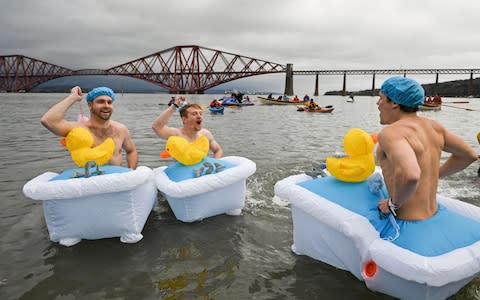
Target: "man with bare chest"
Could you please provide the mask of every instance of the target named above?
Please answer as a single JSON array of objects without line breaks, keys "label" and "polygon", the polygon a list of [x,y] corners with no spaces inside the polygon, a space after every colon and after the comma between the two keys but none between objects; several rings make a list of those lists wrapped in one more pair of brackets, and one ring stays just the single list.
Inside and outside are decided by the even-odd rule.
[{"label": "man with bare chest", "polygon": [[[402,220],[422,220],[432,217],[437,211],[437,202],[436,197],[439,178],[453,174],[464,169],[477,159],[477,154],[473,148],[460,137],[454,134],[438,122],[416,114],[418,107],[424,100],[424,91],[421,85],[411,79],[403,77],[391,77],[382,84],[377,103],[380,114],[380,123],[387,126],[382,129],[378,135],[377,158],[381,167],[390,198],[381,200],[378,204],[379,209],[386,214],[392,213]],[[449,158],[442,164],[440,160],[442,152],[450,153]]]},{"label": "man with bare chest", "polygon": [[137,167],[138,156],[136,147],[127,128],[124,124],[111,120],[113,109],[113,103],[115,100],[115,94],[111,89],[104,87],[99,87],[94,89],[88,93],[86,98],[91,117],[87,120],[74,122],[65,120],[64,116],[67,110],[77,102],[83,101],[83,94],[81,88],[77,86],[71,89],[71,93],[64,99],[50,108],[41,119],[41,124],[55,134],[64,137],[75,127],[83,127],[89,129],[94,138],[94,146],[101,144],[105,139],[109,137],[113,139],[115,143],[115,148],[114,153],[109,163],[113,165],[121,165],[123,160],[122,153],[122,148],[125,152],[128,167],[134,169]]},{"label": "man with bare chest", "polygon": [[[166,139],[171,136],[183,136],[187,141],[192,142],[196,140],[203,135],[207,137],[209,141],[210,150],[212,151],[215,158],[221,158],[223,154],[223,151],[221,147],[214,138],[211,132],[203,127],[203,109],[197,104],[188,104],[183,106],[186,97],[180,96],[163,112],[153,121],[152,128],[159,137]],[[167,124],[177,107],[182,107],[180,110],[180,116],[182,120],[183,126],[182,128],[178,128],[168,127]]]}]

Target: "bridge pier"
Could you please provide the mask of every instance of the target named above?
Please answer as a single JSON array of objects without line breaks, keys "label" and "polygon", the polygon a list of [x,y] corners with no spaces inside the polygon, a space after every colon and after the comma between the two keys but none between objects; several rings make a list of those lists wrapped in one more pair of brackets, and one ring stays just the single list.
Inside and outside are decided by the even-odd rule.
[{"label": "bridge pier", "polygon": [[285,87],[284,94],[289,96],[293,96],[294,93],[293,88],[293,64],[287,64],[286,70],[286,74]]},{"label": "bridge pier", "polygon": [[438,93],[438,86],[439,78],[439,74],[437,71],[436,76],[436,78],[434,90],[434,95],[437,95]]},{"label": "bridge pier", "polygon": [[376,73],[374,72],[373,74],[372,81],[371,96],[375,96],[375,81]]},{"label": "bridge pier", "polygon": [[318,85],[319,75],[317,72],[315,79],[315,85],[314,96],[319,96]]},{"label": "bridge pier", "polygon": [[471,70],[469,84],[469,96],[473,96],[473,70]]},{"label": "bridge pier", "polygon": [[346,72],[344,72],[343,77],[343,83],[342,96],[346,96]]}]

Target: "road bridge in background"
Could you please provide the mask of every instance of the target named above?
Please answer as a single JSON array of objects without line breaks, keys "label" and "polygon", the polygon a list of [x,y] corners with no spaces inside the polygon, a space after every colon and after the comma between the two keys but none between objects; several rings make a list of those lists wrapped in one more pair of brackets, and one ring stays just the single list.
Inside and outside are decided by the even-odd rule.
[{"label": "road bridge in background", "polygon": [[227,82],[246,77],[285,72],[285,65],[223,51],[193,45],[172,47],[104,70],[91,69],[85,70],[73,70],[33,58],[21,55],[12,55],[0,56],[0,91],[13,92],[29,91],[34,87],[42,83],[56,78],[68,76],[113,75],[128,76],[150,82],[166,89],[171,93],[203,93],[208,89]]},{"label": "road bridge in background", "polygon": [[315,90],[314,95],[318,96],[319,76],[343,75],[343,94],[346,95],[347,75],[372,76],[372,95],[375,91],[375,75],[380,74],[400,74],[404,76],[420,74],[436,74],[436,85],[438,85],[439,74],[470,74],[470,85],[472,85],[474,74],[480,74],[480,69],[384,69],[362,70],[293,70],[293,64],[281,64],[232,53],[194,45],[186,46],[176,46],[118,65],[104,70],[98,69],[88,69],[74,70],[23,55],[8,55],[0,56],[0,92],[27,92],[38,85],[53,79],[67,76],[112,75],[128,76],[150,82],[166,89],[171,93],[203,93],[208,89],[230,81],[253,76],[280,73],[285,73],[285,95],[293,95],[293,78],[300,75],[315,76]]},{"label": "road bridge in background", "polygon": [[[304,75],[315,76],[315,87],[314,96],[318,96],[318,88],[319,82],[318,77],[321,76],[337,75],[343,76],[342,95],[346,96],[347,90],[346,88],[347,84],[347,75],[351,75],[372,76],[371,94],[375,96],[375,79],[376,75],[401,75],[405,77],[408,75],[428,75],[430,74],[435,75],[435,84],[434,93],[436,93],[440,74],[459,75],[465,74],[470,76],[469,91],[472,95],[474,74],[480,74],[480,69],[454,68],[433,69],[425,68],[421,68],[417,69],[378,69],[336,70],[314,70],[292,71],[292,75]],[[287,79],[285,83],[290,82]],[[293,83],[293,79],[289,80]]]}]

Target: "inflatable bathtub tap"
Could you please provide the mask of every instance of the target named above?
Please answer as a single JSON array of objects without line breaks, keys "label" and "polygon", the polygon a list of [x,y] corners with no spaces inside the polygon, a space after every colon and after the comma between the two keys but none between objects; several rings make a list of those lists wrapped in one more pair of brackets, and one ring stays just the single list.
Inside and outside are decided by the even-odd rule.
[{"label": "inflatable bathtub tap", "polygon": [[[34,200],[42,201],[45,217],[50,239],[66,246],[71,246],[79,242],[83,239],[96,239],[118,237],[125,243],[135,243],[143,238],[141,233],[148,217],[155,204],[157,192],[153,176],[153,170],[147,167],[141,166],[134,170],[118,166],[105,165],[110,159],[113,153],[112,143],[107,140],[98,147],[92,148],[93,138],[88,130],[81,128],[73,128],[63,142],[69,150],[73,160],[81,168],[74,168],[68,169],[61,173],[46,172],[32,179],[24,185],[23,192],[26,196]],[[91,138],[92,143],[88,142]]]},{"label": "inflatable bathtub tap", "polygon": [[[255,173],[256,169],[255,163],[245,157],[231,156],[218,159],[207,157],[209,147],[207,137],[201,137],[202,141],[197,140],[191,144],[182,137],[172,136],[167,140],[166,152],[178,161],[169,166],[159,167],[154,170],[156,186],[167,200],[177,219],[186,222],[192,222],[220,214],[239,215],[245,204],[246,184],[246,178]],[[204,139],[207,141],[206,152]],[[161,157],[167,157],[164,152]]]},{"label": "inflatable bathtub tap", "polygon": [[407,221],[394,219],[394,223],[379,212],[377,205],[379,200],[389,196],[379,168],[375,168],[374,173],[363,181],[349,181],[347,177],[339,180],[333,176],[314,178],[305,174],[293,175],[277,182],[274,188],[276,197],[289,200],[292,212],[293,230],[293,240],[292,251],[299,255],[306,255],[341,269],[349,271],[370,289],[403,299],[444,299],[452,295],[478,275],[480,271],[480,208],[470,204],[440,195],[436,195],[439,205],[437,213],[431,218],[420,221]]}]

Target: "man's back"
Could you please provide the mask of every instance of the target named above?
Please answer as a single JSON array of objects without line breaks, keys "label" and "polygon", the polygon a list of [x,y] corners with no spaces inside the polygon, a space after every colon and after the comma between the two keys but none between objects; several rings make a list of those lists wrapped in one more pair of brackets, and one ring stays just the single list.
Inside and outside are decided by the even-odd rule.
[{"label": "man's back", "polygon": [[[443,127],[436,122],[410,113],[409,116],[401,119],[387,127],[381,132],[384,139],[386,135],[392,142],[387,146],[393,149],[391,155],[397,157],[394,161],[387,158],[379,146],[377,156],[380,162],[386,182],[389,187],[394,187],[395,180],[402,180],[402,177],[412,172],[419,172],[418,179],[415,190],[402,205],[398,211],[397,214],[400,219],[413,220],[418,220],[427,218],[433,215],[436,211],[437,207],[436,196],[438,181],[440,162],[440,157],[444,144]],[[412,150],[415,156],[408,155]],[[392,194],[397,194],[397,192],[392,192]]]}]

